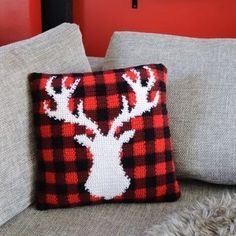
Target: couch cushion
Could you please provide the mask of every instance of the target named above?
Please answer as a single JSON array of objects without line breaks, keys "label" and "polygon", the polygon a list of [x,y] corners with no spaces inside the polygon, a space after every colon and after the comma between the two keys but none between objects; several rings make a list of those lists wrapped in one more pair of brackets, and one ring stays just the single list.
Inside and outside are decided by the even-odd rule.
[{"label": "couch cushion", "polygon": [[28,74],[37,71],[42,71],[48,73],[79,72],[91,71],[91,69],[85,54],[81,38],[81,34],[77,25],[73,24],[62,24],[62,25],[49,31],[30,39],[5,46],[0,48],[0,72],[1,84],[0,105],[1,109],[0,118],[0,159],[1,157],[0,166],[0,225],[24,209],[31,203],[32,193],[34,158],[33,143],[31,139],[31,125],[29,117],[29,103],[27,89],[28,82],[27,78]]},{"label": "couch cushion", "polygon": [[104,58],[102,57],[88,57],[88,58],[92,71],[96,72],[97,71],[101,71],[103,70]]},{"label": "couch cushion", "polygon": [[19,235],[29,236],[34,235],[51,235],[49,236],[63,235],[78,236],[76,235],[101,236],[113,235],[126,236],[133,236],[142,235],[142,232],[154,224],[161,223],[166,215],[170,214],[173,212],[189,206],[197,200],[201,200],[203,197],[208,196],[212,197],[214,196],[219,197],[224,193],[228,192],[232,193],[236,191],[236,187],[224,187],[222,186],[191,181],[186,181],[181,183],[182,189],[182,197],[176,202],[171,203],[119,204],[107,204],[92,206],[87,206],[68,209],[61,209],[46,211],[37,211],[33,205],[20,214],[8,222],[0,228],[0,235],[10,236]]},{"label": "couch cushion", "polygon": [[193,178],[216,183],[232,184],[236,184],[236,107],[235,103],[236,99],[236,39],[199,39],[167,35],[126,32],[116,32],[113,36],[108,49],[104,64],[104,69],[118,68],[137,65],[145,63],[163,63],[167,66],[169,74],[169,82],[168,89],[169,93],[168,108],[170,115],[170,126],[174,143],[174,157],[176,161],[177,169],[177,173],[180,177]]}]

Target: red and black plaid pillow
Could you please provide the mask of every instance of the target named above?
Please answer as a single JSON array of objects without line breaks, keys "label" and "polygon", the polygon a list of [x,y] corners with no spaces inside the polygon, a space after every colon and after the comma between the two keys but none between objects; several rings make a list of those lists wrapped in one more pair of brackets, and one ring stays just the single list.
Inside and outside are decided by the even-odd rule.
[{"label": "red and black plaid pillow", "polygon": [[137,202],[170,201],[176,200],[180,195],[180,190],[175,174],[175,167],[172,157],[172,149],[166,105],[166,69],[163,65],[159,64],[103,72],[80,74],[53,75],[33,73],[30,77],[30,85],[33,102],[34,121],[38,153],[38,164],[36,184],[36,204],[38,209],[43,209],[108,202]]}]

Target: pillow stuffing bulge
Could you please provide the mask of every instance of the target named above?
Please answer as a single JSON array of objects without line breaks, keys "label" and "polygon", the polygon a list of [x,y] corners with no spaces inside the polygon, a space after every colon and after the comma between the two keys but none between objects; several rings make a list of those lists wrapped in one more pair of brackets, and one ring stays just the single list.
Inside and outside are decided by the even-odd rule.
[{"label": "pillow stuffing bulge", "polygon": [[175,174],[175,167],[172,157],[172,148],[166,104],[166,69],[162,64],[149,65],[103,72],[79,74],[52,75],[35,73],[30,76],[30,85],[33,102],[34,121],[38,154],[38,165],[36,185],[36,203],[38,209],[43,209],[109,202],[139,202],[172,201],[177,199],[180,194],[179,186]]}]

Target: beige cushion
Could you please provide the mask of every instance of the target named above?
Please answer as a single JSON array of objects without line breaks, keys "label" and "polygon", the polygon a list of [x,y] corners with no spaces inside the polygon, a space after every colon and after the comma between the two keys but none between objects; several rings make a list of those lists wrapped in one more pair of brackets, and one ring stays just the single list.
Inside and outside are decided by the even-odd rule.
[{"label": "beige cushion", "polygon": [[0,228],[0,235],[9,236],[16,236],[21,235],[25,236],[38,235],[46,235],[55,236],[60,235],[76,236],[80,235],[93,236],[135,236],[140,235],[151,226],[162,222],[165,216],[170,214],[173,212],[189,206],[197,200],[200,200],[207,196],[212,197],[214,196],[219,197],[228,191],[233,194],[236,190],[236,187],[224,187],[216,185],[192,181],[190,182],[181,183],[182,187],[182,196],[177,202],[165,203],[150,203],[132,204],[128,203],[124,204],[105,204],[90,206],[86,206],[66,209],[62,209],[43,211],[38,211],[32,206],[27,209],[16,217],[12,219]]},{"label": "beige cushion", "polygon": [[85,54],[81,38],[81,34],[77,25],[65,23],[49,31],[30,39],[5,46],[0,48],[0,78],[1,82],[0,105],[1,109],[0,116],[0,209],[0,225],[26,208],[32,202],[33,184],[34,153],[33,149],[32,128],[29,117],[31,117],[27,88],[28,84],[27,75],[32,72],[59,73],[92,71]]},{"label": "beige cushion", "polygon": [[193,178],[215,183],[228,184],[236,184],[236,39],[199,39],[184,37],[167,35],[125,32],[116,32],[113,36],[108,49],[104,64],[104,69],[108,69],[125,67],[151,63],[163,63],[168,67],[169,83],[167,87],[168,95],[168,100],[167,104],[170,117],[170,127],[174,144],[174,156],[176,163],[178,177]]}]

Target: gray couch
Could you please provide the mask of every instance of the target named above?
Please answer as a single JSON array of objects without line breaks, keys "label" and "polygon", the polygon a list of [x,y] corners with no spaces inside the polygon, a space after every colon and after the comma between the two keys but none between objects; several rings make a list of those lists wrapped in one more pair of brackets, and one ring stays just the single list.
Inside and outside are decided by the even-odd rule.
[{"label": "gray couch", "polygon": [[[31,70],[55,73],[80,70],[79,72],[90,71],[90,64],[93,71],[104,70],[103,58],[90,57],[89,62],[84,53],[82,46],[81,36],[75,26],[62,25],[60,29],[52,31],[36,39],[36,46],[31,46],[31,41],[0,50],[0,77],[8,77],[9,81],[2,81],[7,94],[6,96],[11,96],[12,89],[17,89],[22,92],[15,94],[10,109],[7,102],[1,97],[1,107],[5,110],[0,114],[1,132],[7,131],[8,136],[1,135],[1,150],[0,177],[0,185],[1,189],[0,200],[0,235],[17,236],[45,235],[49,236],[58,235],[99,235],[103,236],[110,235],[140,235],[154,224],[161,223],[166,216],[191,205],[198,200],[207,197],[219,197],[226,192],[236,193],[236,185],[219,185],[228,183],[222,179],[215,181],[216,177],[211,175],[211,165],[201,167],[199,163],[192,164],[188,162],[192,176],[184,170],[180,180],[182,195],[178,201],[169,203],[146,203],[104,204],[100,205],[76,207],[68,209],[59,209],[43,211],[37,211],[32,203],[33,179],[33,150],[25,150],[27,145],[33,146],[28,140],[29,131],[27,125],[28,120],[20,120],[20,127],[18,123],[18,116],[12,118],[15,122],[5,122],[10,115],[15,115],[16,108],[21,115],[23,110],[28,118],[27,101],[16,103],[17,97],[23,97],[26,92],[26,85],[22,86],[20,81],[15,87],[16,80],[24,77]],[[141,45],[137,51],[130,48],[131,52],[119,50],[121,57],[118,61],[122,62],[122,58],[129,57],[133,52],[138,64],[144,59]],[[186,161],[179,158],[177,162],[179,171]],[[112,55],[105,60],[107,67],[112,66]],[[206,180],[213,183],[208,183],[195,180],[183,179],[189,177]],[[236,178],[232,171],[229,182],[235,184]],[[231,158],[234,172],[235,159]],[[112,44],[107,54],[112,54]],[[133,45],[134,41],[130,40],[127,44]],[[197,173],[205,167],[204,173]],[[60,50],[65,51],[62,58]],[[26,63],[28,57],[34,58]],[[8,76],[11,69],[13,76]],[[7,59],[6,67],[2,66]],[[228,118],[235,119],[232,114]],[[190,45],[187,51],[189,52],[192,46]],[[216,176],[221,172],[215,171]],[[147,44],[153,47],[148,40]],[[24,55],[23,59],[18,55]],[[14,148],[10,145],[14,142]],[[39,65],[38,61],[44,62]],[[26,64],[22,67],[21,62]],[[152,63],[156,60],[150,59]],[[80,54],[80,59],[76,56]],[[176,155],[184,154],[180,152]],[[14,160],[9,160],[14,156]],[[228,164],[230,159],[228,154]],[[151,57],[146,56],[147,60]],[[117,52],[118,48],[114,47]],[[148,52],[152,53],[153,49]],[[169,42],[169,46],[173,44]]]},{"label": "gray couch", "polygon": [[[60,209],[44,211],[39,211],[32,205],[15,217],[0,227],[0,235],[9,236],[20,235],[24,236],[39,235],[45,235],[49,236],[58,235],[96,235],[100,236],[113,235],[117,235],[121,236],[126,235],[142,235],[144,231],[154,224],[161,223],[166,216],[183,208],[190,206],[196,201],[206,197],[218,197],[227,192],[233,193],[236,192],[236,186],[227,186],[212,184],[191,180],[183,180],[179,183],[181,184],[182,196],[178,201],[170,203],[166,203],[120,204],[108,204],[78,207],[69,209]],[[89,58],[92,70],[102,70],[103,58]]]}]

